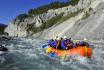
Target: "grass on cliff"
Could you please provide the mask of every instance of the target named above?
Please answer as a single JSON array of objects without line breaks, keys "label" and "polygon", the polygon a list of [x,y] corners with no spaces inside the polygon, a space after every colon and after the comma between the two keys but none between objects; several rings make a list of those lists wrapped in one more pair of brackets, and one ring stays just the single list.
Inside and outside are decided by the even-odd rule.
[{"label": "grass on cliff", "polygon": [[44,30],[45,29],[46,29],[52,26],[58,22],[63,16],[63,13],[59,15],[50,19],[46,22],[44,23],[39,27],[35,27],[34,24],[28,24],[27,27],[27,32],[32,31],[33,33],[33,34]]},{"label": "grass on cliff", "polygon": [[32,33],[33,31],[33,34],[44,30],[45,29],[46,29],[56,24],[59,24],[71,18],[72,17],[76,16],[78,14],[84,10],[82,9],[80,10],[79,10],[75,12],[71,13],[66,16],[63,16],[64,13],[61,13],[61,14],[57,16],[52,18],[46,22],[44,23],[39,27],[35,27],[34,24],[28,24],[27,27],[27,32],[31,31]]},{"label": "grass on cliff", "polygon": [[77,10],[76,12],[71,12],[71,13],[67,15],[62,17],[59,21],[58,24],[59,24],[67,20],[72,17],[76,16],[77,15],[81,12],[83,11],[83,9],[79,9],[81,10]]},{"label": "grass on cliff", "polygon": [[[42,6],[37,8],[31,9],[28,11],[28,14],[24,14],[26,13],[18,15],[17,18],[21,20],[22,21],[26,18],[35,16],[40,14],[45,13],[50,9],[54,9],[61,8],[66,6],[71,5],[73,6],[78,4],[79,0],[69,0],[66,2],[53,2],[47,5]],[[64,13],[61,13],[61,14],[54,17],[50,19],[46,22],[44,23],[39,27],[35,27],[35,25],[33,24],[28,24],[27,27],[27,32],[30,33],[30,32],[34,34],[35,33],[42,31],[45,29],[46,29],[54,25],[55,24],[59,24],[72,17],[76,16],[81,10],[79,10],[76,12],[71,13],[66,16],[63,16]]]},{"label": "grass on cliff", "polygon": [[73,6],[78,4],[79,0],[71,0],[70,2],[70,6],[71,4]]}]

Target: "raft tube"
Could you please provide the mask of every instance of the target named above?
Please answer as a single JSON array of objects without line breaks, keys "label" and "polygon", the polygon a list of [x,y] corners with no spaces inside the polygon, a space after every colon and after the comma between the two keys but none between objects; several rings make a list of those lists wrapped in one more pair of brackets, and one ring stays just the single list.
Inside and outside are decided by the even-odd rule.
[{"label": "raft tube", "polygon": [[49,52],[50,52],[50,53],[54,51],[56,51],[54,52],[58,55],[56,56],[60,56],[59,57],[64,55],[69,56],[76,55],[85,56],[83,57],[88,56],[86,57],[91,58],[92,54],[92,48],[88,47],[85,46],[85,47],[80,46],[72,49],[66,50],[61,50],[50,47],[45,50]]}]

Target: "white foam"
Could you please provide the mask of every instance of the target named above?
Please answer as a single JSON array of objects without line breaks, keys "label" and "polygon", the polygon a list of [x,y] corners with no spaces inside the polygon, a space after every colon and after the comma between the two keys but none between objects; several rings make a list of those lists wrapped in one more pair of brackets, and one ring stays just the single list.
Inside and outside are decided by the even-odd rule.
[{"label": "white foam", "polygon": [[5,52],[1,51],[0,50],[0,54],[3,54]]},{"label": "white foam", "polygon": [[0,63],[2,64],[5,60],[5,58],[1,56],[0,57]]}]

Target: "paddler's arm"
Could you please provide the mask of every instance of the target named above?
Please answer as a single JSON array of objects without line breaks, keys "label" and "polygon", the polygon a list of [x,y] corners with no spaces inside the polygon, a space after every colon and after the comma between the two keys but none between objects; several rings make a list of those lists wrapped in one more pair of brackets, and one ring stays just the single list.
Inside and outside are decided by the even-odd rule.
[{"label": "paddler's arm", "polygon": [[57,49],[59,45],[59,40],[56,47],[56,51],[55,51],[57,54]]},{"label": "paddler's arm", "polygon": [[57,49],[59,45],[59,40],[56,47],[56,49]]}]

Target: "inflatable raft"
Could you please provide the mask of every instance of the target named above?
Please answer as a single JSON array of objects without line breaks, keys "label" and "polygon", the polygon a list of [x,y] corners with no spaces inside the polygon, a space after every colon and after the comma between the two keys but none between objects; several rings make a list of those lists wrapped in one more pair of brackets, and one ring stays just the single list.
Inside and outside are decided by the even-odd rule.
[{"label": "inflatable raft", "polygon": [[68,56],[77,55],[84,56],[85,58],[85,56],[89,58],[91,58],[92,52],[92,48],[84,46],[80,46],[72,49],[66,50],[61,50],[50,47],[49,46],[46,50],[46,53],[52,53],[52,52],[56,53],[56,55],[60,57],[61,56],[65,55]]}]

